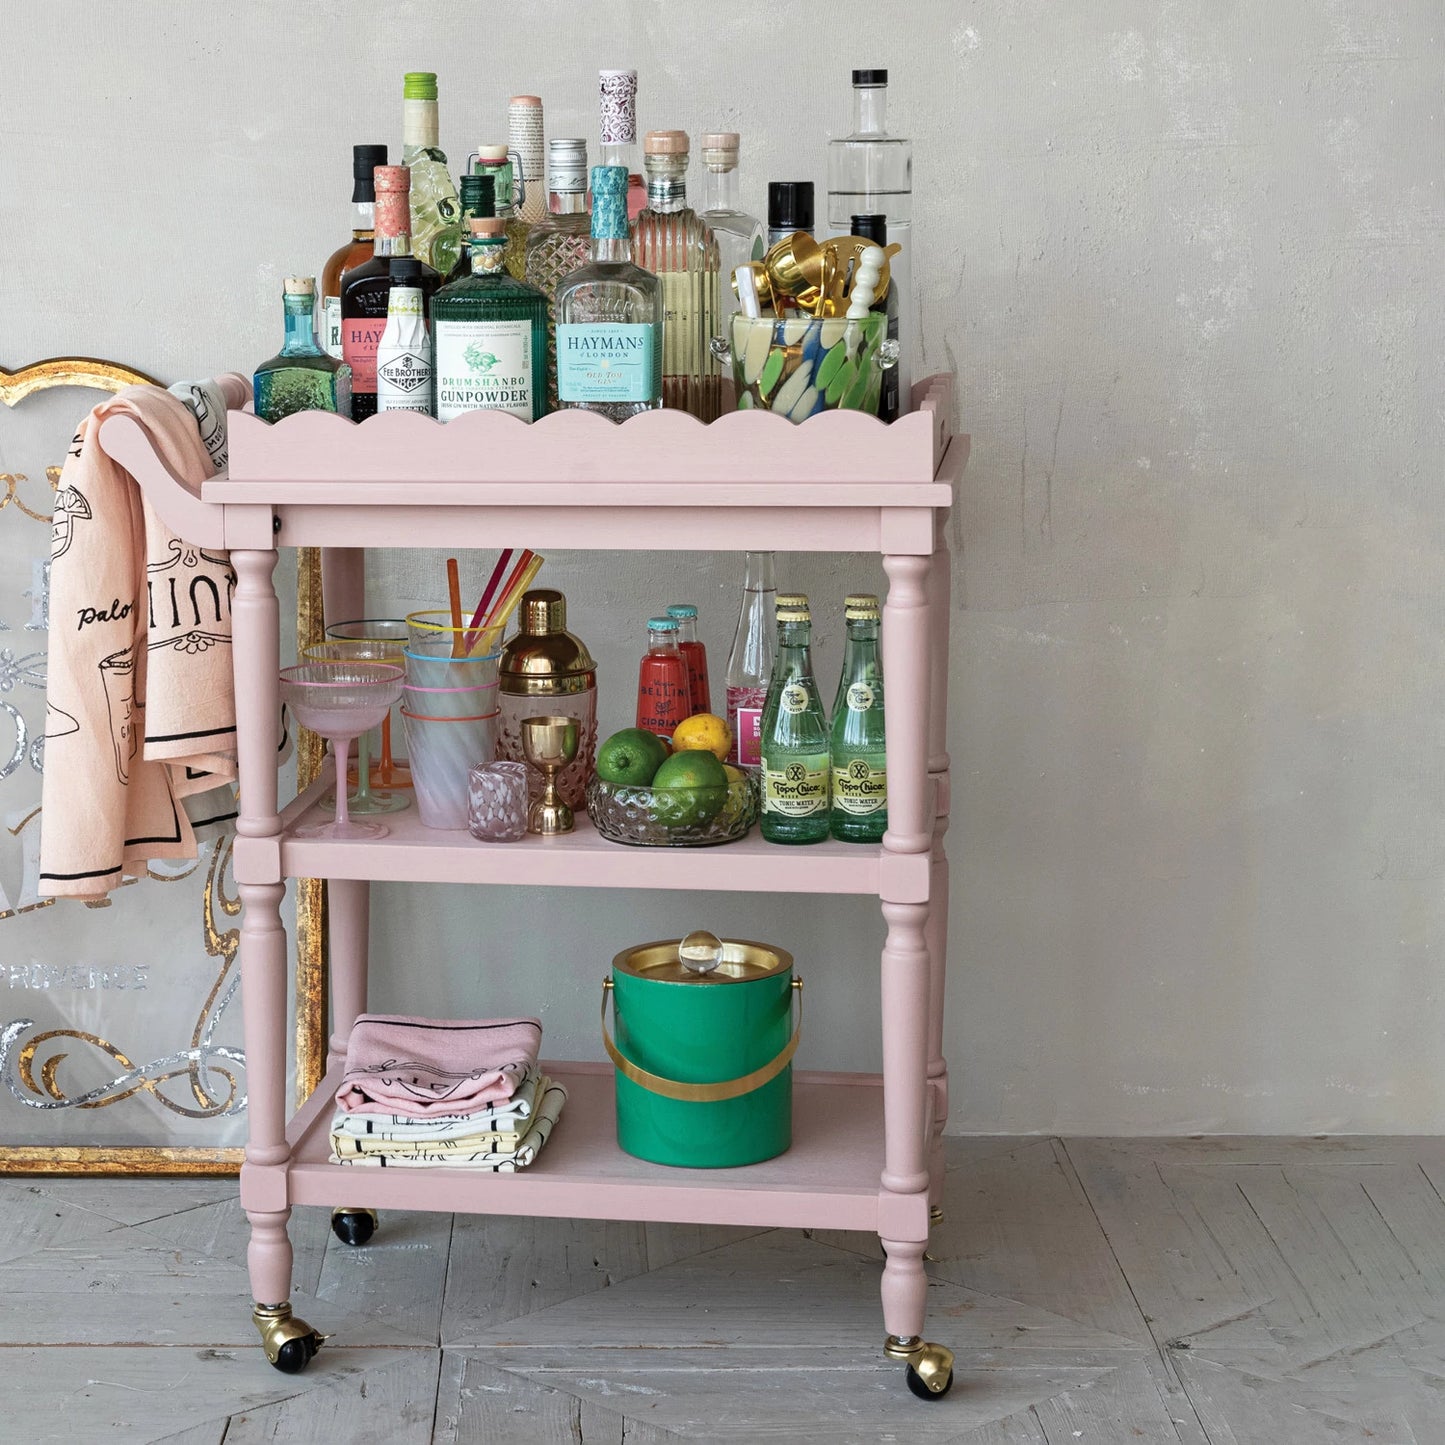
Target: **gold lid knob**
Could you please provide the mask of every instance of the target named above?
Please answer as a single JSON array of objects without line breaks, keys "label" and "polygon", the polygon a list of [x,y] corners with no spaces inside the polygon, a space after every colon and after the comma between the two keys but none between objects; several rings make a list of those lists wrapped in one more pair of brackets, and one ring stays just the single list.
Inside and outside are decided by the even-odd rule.
[{"label": "gold lid knob", "polygon": [[519,632],[537,635],[566,631],[566,603],[564,595],[557,589],[535,589],[525,593],[520,603]]}]

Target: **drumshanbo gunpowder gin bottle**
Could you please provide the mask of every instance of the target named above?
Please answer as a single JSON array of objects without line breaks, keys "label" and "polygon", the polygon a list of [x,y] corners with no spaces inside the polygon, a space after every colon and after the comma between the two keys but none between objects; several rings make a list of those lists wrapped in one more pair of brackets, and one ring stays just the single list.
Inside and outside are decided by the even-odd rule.
[{"label": "drumshanbo gunpowder gin bottle", "polygon": [[844,662],[834,706],[831,734],[832,795],[831,828],[833,838],[854,843],[880,843],[887,826],[887,786],[883,679],[879,651],[880,608],[877,596],[857,594],[846,597],[845,610],[847,632]]},{"label": "drumshanbo gunpowder gin bottle", "polygon": [[807,597],[801,594],[778,594],[776,602],[778,648],[762,722],[762,808],[760,828],[765,839],[777,843],[802,844],[820,842],[829,837],[830,745],[827,725],[810,657],[811,621]]}]

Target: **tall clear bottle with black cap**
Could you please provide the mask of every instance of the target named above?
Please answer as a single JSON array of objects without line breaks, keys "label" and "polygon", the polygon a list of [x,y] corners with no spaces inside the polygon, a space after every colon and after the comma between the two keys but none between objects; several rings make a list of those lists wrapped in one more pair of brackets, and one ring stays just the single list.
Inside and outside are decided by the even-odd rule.
[{"label": "tall clear bottle with black cap", "polygon": [[337,359],[342,359],[340,287],[346,272],[370,260],[374,249],[374,168],[387,165],[387,149],[386,145],[365,144],[353,146],[353,223],[351,240],[334,251],[325,264],[322,276],[321,341],[328,354]]},{"label": "tall clear bottle with black cap", "polygon": [[773,181],[768,184],[768,211],[767,244],[769,248],[784,237],[796,231],[814,232],[814,187],[811,181]]},{"label": "tall clear bottle with black cap", "polygon": [[903,410],[910,406],[912,336],[907,334],[914,319],[911,283],[912,241],[911,233],[912,147],[908,139],[888,133],[886,121],[887,69],[857,69],[852,72],[853,102],[851,133],[828,142],[828,223],[834,234],[846,232],[854,215],[883,215],[891,241],[899,243],[902,251],[890,260],[890,271],[905,334],[903,350],[895,372]]},{"label": "tall clear bottle with black cap", "polygon": [[[877,416],[886,423],[895,420],[899,414],[899,385],[898,369],[896,365],[883,370]],[[888,241],[886,218],[880,214],[853,215],[850,219],[850,234],[870,239],[881,248],[886,248]],[[886,334],[888,338],[897,341],[900,335],[900,321],[898,301],[899,288],[891,280],[887,292],[872,305],[871,310],[886,317]]]}]

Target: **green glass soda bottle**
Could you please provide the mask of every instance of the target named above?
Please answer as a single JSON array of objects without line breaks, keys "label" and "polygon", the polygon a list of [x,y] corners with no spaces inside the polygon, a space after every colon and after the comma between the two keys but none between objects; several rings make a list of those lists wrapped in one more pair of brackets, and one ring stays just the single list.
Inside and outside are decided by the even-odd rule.
[{"label": "green glass soda bottle", "polygon": [[778,594],[776,601],[778,648],[763,714],[761,730],[762,776],[762,809],[760,828],[764,838],[774,843],[803,844],[824,841],[829,835],[829,798],[830,754],[828,729],[810,658],[811,620],[807,597],[801,594]]},{"label": "green glass soda bottle", "polygon": [[831,836],[852,843],[880,843],[887,826],[887,792],[883,677],[879,653],[880,608],[877,596],[854,593],[845,599],[846,635],[845,658],[833,707],[831,734]]}]

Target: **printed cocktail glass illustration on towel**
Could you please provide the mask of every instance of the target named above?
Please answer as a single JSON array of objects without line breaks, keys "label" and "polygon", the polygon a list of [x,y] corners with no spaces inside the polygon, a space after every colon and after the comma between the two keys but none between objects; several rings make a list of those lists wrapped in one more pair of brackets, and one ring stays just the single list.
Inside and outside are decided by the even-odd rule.
[{"label": "printed cocktail glass illustration on towel", "polygon": [[123,785],[129,781],[129,766],[137,754],[136,704],[134,687],[136,662],[136,644],[119,651],[102,659],[99,665],[108,711],[111,736],[114,747],[117,776]]}]

